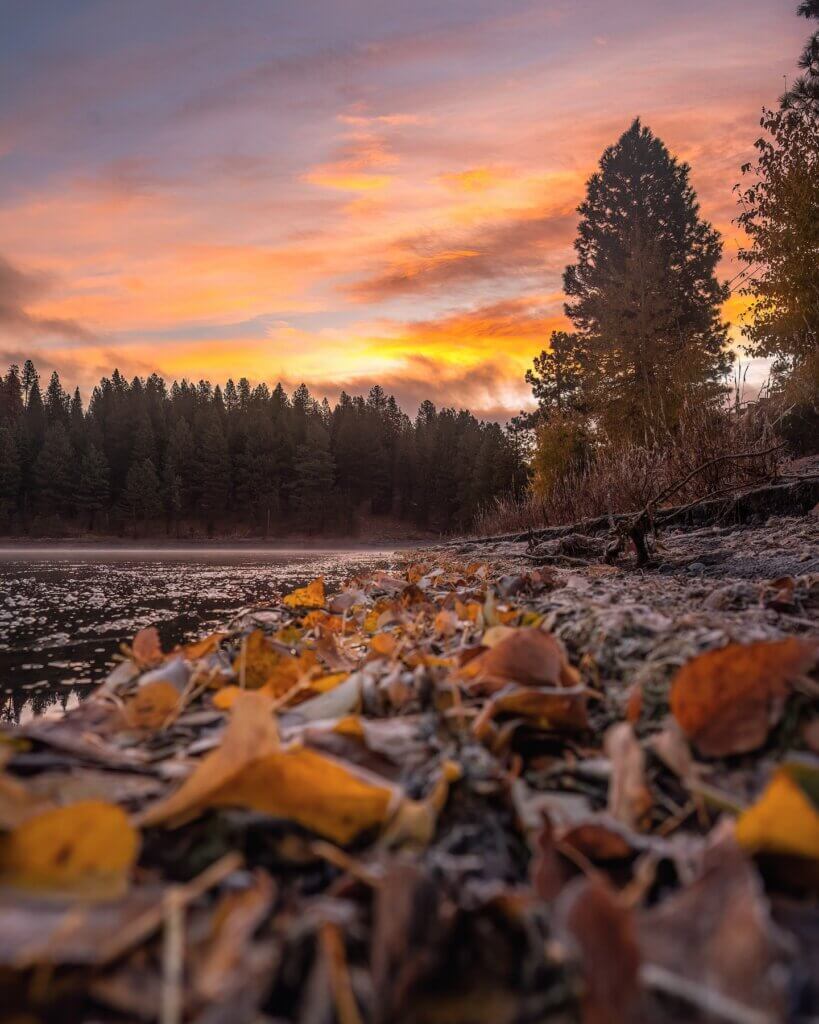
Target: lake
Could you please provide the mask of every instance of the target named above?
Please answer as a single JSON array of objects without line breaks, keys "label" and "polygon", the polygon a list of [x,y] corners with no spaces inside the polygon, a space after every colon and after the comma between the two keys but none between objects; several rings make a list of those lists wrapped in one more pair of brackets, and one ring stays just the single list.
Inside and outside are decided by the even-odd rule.
[{"label": "lake", "polygon": [[58,712],[77,703],[85,691],[106,676],[121,642],[130,640],[141,627],[157,625],[165,648],[204,635],[229,622],[242,609],[271,599],[322,574],[330,586],[362,569],[390,561],[393,552],[372,550],[172,549],[131,550],[119,549],[0,549],[0,720],[26,720],[36,714]]}]

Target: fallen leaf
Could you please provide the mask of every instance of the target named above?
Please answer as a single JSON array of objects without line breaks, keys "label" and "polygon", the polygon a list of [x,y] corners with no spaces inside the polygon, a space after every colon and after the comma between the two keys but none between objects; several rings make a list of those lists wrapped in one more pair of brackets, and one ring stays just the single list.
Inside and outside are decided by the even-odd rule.
[{"label": "fallen leaf", "polygon": [[157,730],[169,724],[178,714],[181,709],[181,694],[173,684],[167,681],[158,680],[139,687],[135,695],[127,700],[123,707],[123,717],[126,727],[132,729]]},{"label": "fallen leaf", "polygon": [[0,838],[0,880],[12,886],[40,891],[76,892],[87,898],[110,897],[122,892],[125,888],[139,849],[139,837],[124,811],[115,805],[101,801],[89,800],[44,811],[25,820],[12,831]]},{"label": "fallen leaf", "polygon": [[141,669],[151,668],[161,663],[164,657],[161,646],[158,630],[153,625],[139,630],[132,643],[132,658]]},{"label": "fallen leaf", "polygon": [[786,768],[780,768],[773,777],[758,801],[740,815],[736,823],[736,839],[743,848],[753,853],[765,853],[789,855],[819,860],[819,813],[815,804]]},{"label": "fallen leaf", "polygon": [[181,654],[188,660],[197,660],[210,654],[217,650],[222,641],[228,638],[229,634],[224,632],[216,632],[198,641],[183,646],[178,649]]},{"label": "fallen leaf", "polygon": [[653,800],[645,780],[645,758],[643,750],[628,722],[621,722],[610,727],[604,738],[604,749],[611,761],[612,771],[608,794],[608,809],[613,818],[631,828],[637,829],[646,824],[646,819],[653,805]]},{"label": "fallen leaf", "polygon": [[233,669],[240,682],[241,688],[252,689],[261,688],[275,672],[281,660],[281,654],[272,648],[263,630],[257,629],[250,633],[243,641],[238,655],[233,663]]},{"label": "fallen leaf", "polygon": [[272,702],[268,696],[246,691],[233,705],[231,717],[219,747],[205,757],[177,791],[145,809],[136,819],[141,826],[155,825],[197,813],[206,805],[211,796],[241,772],[243,768],[254,760],[265,756],[279,747],[278,731],[271,712]]},{"label": "fallen leaf", "polygon": [[819,655],[817,644],[795,637],[778,641],[760,642],[747,645],[731,644],[724,648],[703,654],[690,661],[677,672],[672,684],[670,696],[671,710],[686,735],[704,756],[718,757],[748,752],[763,745],[770,730],[779,721],[794,680],[811,668]]},{"label": "fallen leaf", "polygon": [[340,844],[351,842],[358,834],[384,826],[398,805],[401,792],[366,773],[353,770],[341,762],[305,747],[292,747],[251,761],[206,798],[207,806],[236,806],[294,821],[324,837]]},{"label": "fallen leaf", "polygon": [[283,604],[287,607],[293,609],[303,608],[308,609],[316,609],[325,607],[326,600],[324,578],[320,576],[304,587],[295,589],[283,598]]},{"label": "fallen leaf", "polygon": [[462,677],[484,685],[490,690],[500,688],[511,682],[533,687],[544,686],[575,686],[579,680],[578,674],[568,663],[562,645],[554,636],[538,629],[526,627],[512,630],[494,645],[471,660],[461,669]]},{"label": "fallen leaf", "polygon": [[520,716],[538,728],[550,730],[584,731],[588,726],[586,703],[586,694],[582,686],[567,688],[562,694],[559,689],[543,690],[521,687],[509,689],[489,699],[473,724],[473,731],[479,739],[487,734],[490,722],[501,714]]},{"label": "fallen leaf", "polygon": [[778,1021],[786,1019],[785,1009],[787,972],[783,970],[783,947],[771,921],[769,909],[759,877],[752,863],[731,838],[727,836],[709,849],[703,873],[692,884],[670,895],[637,918],[644,963],[655,965],[704,989],[732,999],[746,1009],[753,1008],[765,1020]]},{"label": "fallen leaf", "polygon": [[582,1000],[582,1024],[631,1024],[641,993],[639,975],[641,958],[634,918],[629,908],[619,901],[615,892],[600,879],[580,878],[568,884],[561,894],[557,913],[579,949],[582,972],[585,987]]}]

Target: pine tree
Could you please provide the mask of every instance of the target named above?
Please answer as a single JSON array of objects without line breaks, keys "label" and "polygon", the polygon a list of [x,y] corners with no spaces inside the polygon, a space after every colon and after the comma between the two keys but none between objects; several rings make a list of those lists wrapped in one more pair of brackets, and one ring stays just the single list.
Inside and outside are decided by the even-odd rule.
[{"label": "pine tree", "polygon": [[807,364],[813,363],[814,383],[819,375],[819,117],[800,108],[764,112],[761,123],[767,134],[756,141],[757,161],[743,166],[743,173],[756,179],[745,189],[738,187],[741,209],[738,220],[750,242],[738,254],[747,267],[747,282],[741,291],[752,298],[745,329],[753,355],[775,358],[775,369],[782,375],[795,370],[810,372]]},{"label": "pine tree", "polygon": [[22,378],[22,383],[24,403],[27,407],[32,388],[36,385],[39,385],[39,374],[34,364],[31,359],[26,359],[23,367]]},{"label": "pine tree", "polygon": [[586,355],[585,393],[611,434],[642,438],[655,429],[673,429],[682,401],[692,388],[714,387],[729,366],[725,351],[728,330],[719,313],[729,291],[714,274],[722,252],[719,234],[700,217],[695,194],[689,182],[689,167],[672,157],[662,142],[636,120],[615,145],[604,151],[598,171],[589,179],[575,246],[578,261],[565,269],[566,312],[576,329]]},{"label": "pine tree", "polygon": [[9,520],[17,510],[18,505],[21,476],[20,460],[14,433],[9,426],[0,425],[0,521]]},{"label": "pine tree", "polygon": [[307,425],[305,442],[296,448],[293,506],[300,526],[311,533],[319,531],[328,523],[328,512],[334,480],[334,462],[330,449],[328,433],[319,420],[313,420]]},{"label": "pine tree", "polygon": [[58,421],[47,428],[44,441],[35,463],[35,478],[37,483],[39,508],[48,515],[69,513],[75,491],[75,474],[76,470],[74,454],[66,429],[62,423]]},{"label": "pine tree", "polygon": [[553,331],[550,340],[550,347],[534,359],[533,369],[527,370],[525,376],[526,381],[531,387],[541,415],[547,418],[555,413],[560,414],[582,409],[582,388],[584,372],[584,356],[579,337],[563,331]]},{"label": "pine tree", "polygon": [[157,519],[162,513],[162,503],[160,493],[160,482],[153,464],[148,458],[132,465],[128,471],[122,503],[133,522],[135,533],[138,521]]},{"label": "pine tree", "polygon": [[107,507],[110,487],[108,467],[104,455],[92,442],[81,458],[78,484],[74,496],[75,505],[87,516],[89,530],[93,530],[97,514]]},{"label": "pine tree", "polygon": [[58,374],[55,370],[51,376],[45,395],[44,402],[46,421],[49,425],[60,423],[67,427],[69,421],[70,397],[63,388]]},{"label": "pine tree", "polygon": [[[781,99],[782,108],[798,111],[815,117],[819,116],[819,29],[816,29],[808,39],[799,58],[799,66],[804,72]],[[810,20],[819,20],[819,0],[802,0],[797,9],[798,15]]]}]

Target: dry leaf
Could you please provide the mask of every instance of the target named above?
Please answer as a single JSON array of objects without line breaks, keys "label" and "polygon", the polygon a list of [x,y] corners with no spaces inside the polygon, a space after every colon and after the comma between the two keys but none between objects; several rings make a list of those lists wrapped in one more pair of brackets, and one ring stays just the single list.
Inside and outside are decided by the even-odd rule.
[{"label": "dry leaf", "polygon": [[192,661],[206,656],[216,651],[223,640],[227,639],[230,634],[223,632],[216,632],[198,641],[182,646],[178,650],[186,659]]},{"label": "dry leaf", "polygon": [[771,920],[762,885],[753,865],[731,839],[723,839],[709,850],[704,872],[696,881],[640,915],[638,925],[644,962],[656,965],[705,989],[714,991],[764,1015],[761,1019],[777,1021],[786,1019],[784,986],[788,975],[781,969],[782,949]]},{"label": "dry leaf", "polygon": [[155,825],[197,813],[205,806],[212,795],[241,772],[246,765],[278,748],[278,731],[271,713],[272,702],[269,697],[255,692],[245,692],[234,704],[230,720],[219,747],[204,758],[180,788],[168,797],[148,807],[139,817],[139,825]]},{"label": "dry leaf", "polygon": [[630,828],[638,828],[645,824],[653,803],[652,797],[645,781],[645,759],[643,750],[634,733],[630,724],[623,722],[611,726],[604,738],[604,749],[611,761],[612,769],[608,795],[608,810],[613,817]]},{"label": "dry leaf", "polygon": [[275,672],[281,660],[281,654],[273,649],[261,628],[250,633],[243,641],[239,654],[233,663],[233,668],[243,688],[252,689],[261,688],[271,677]]},{"label": "dry leaf", "polygon": [[153,626],[141,629],[136,635],[132,644],[131,656],[141,670],[154,667],[161,663],[164,657],[162,650],[158,630]]},{"label": "dry leaf", "polygon": [[562,646],[556,638],[541,630],[533,628],[513,629],[489,649],[479,654],[465,665],[461,671],[463,677],[480,683],[489,691],[500,688],[511,682],[533,687],[544,686],[575,686],[579,680],[577,672],[569,665]]},{"label": "dry leaf", "polygon": [[293,609],[314,609],[323,608],[326,602],[324,578],[318,577],[306,586],[294,590],[283,598],[283,604],[287,607]]},{"label": "dry leaf", "polygon": [[816,661],[819,651],[816,644],[793,637],[784,640],[743,645],[735,644],[698,656],[681,668],[674,678],[670,696],[671,710],[686,735],[703,755],[716,757],[748,752],[763,745],[771,728],[778,722],[795,679],[809,670]]},{"label": "dry leaf", "polygon": [[0,879],[7,884],[25,889],[79,893],[88,898],[113,896],[123,891],[138,853],[139,837],[124,811],[115,805],[101,801],[88,800],[45,811],[30,817],[0,839]]},{"label": "dry leaf", "polygon": [[635,924],[631,911],[619,901],[615,892],[601,880],[581,878],[567,885],[560,897],[558,913],[579,948],[585,989],[582,1001],[582,1024],[630,1024],[640,997],[639,971],[641,959]]},{"label": "dry leaf", "polygon": [[377,829],[387,822],[400,801],[400,791],[368,773],[354,769],[333,758],[303,747],[292,747],[251,761],[206,798],[207,806],[236,806],[294,821],[328,839],[341,844],[349,843],[361,833]]},{"label": "dry leaf", "polygon": [[157,680],[140,687],[134,696],[126,701],[123,708],[123,717],[127,728],[133,729],[156,730],[168,725],[178,714],[181,709],[181,693],[172,683],[162,680]]},{"label": "dry leaf", "polygon": [[757,802],[740,815],[736,823],[736,839],[743,848],[754,853],[760,852],[795,856],[819,860],[819,812],[811,799],[786,768],[780,768],[776,773]]},{"label": "dry leaf", "polygon": [[539,728],[549,730],[584,731],[588,726],[585,692],[581,686],[566,689],[565,693],[553,689],[548,691],[521,687],[509,689],[489,699],[473,724],[473,732],[480,739],[487,734],[491,720],[502,714],[520,716]]}]

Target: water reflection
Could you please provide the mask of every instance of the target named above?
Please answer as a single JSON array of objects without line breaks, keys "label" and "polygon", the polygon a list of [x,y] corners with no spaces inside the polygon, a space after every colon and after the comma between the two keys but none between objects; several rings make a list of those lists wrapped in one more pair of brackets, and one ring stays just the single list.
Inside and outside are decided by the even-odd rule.
[{"label": "water reflection", "polygon": [[338,551],[193,549],[127,550],[16,549],[0,551],[0,720],[17,720],[45,713],[59,714],[106,674],[121,643],[145,625],[157,625],[166,648],[223,626],[245,607],[268,601],[282,592],[322,574],[331,585],[365,568],[391,561],[391,551],[355,550]]}]

